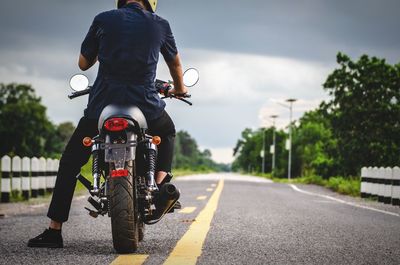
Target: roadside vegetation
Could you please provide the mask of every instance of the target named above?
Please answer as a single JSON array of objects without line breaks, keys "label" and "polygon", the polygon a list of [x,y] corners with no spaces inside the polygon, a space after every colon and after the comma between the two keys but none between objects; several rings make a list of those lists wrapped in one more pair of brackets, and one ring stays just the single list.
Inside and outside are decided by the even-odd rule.
[{"label": "roadside vegetation", "polygon": [[361,182],[359,177],[350,177],[346,178],[338,176],[325,179],[320,176],[315,175],[305,176],[294,178],[289,181],[287,178],[276,178],[271,176],[271,174],[267,174],[255,173],[255,175],[269,179],[273,180],[275,182],[282,183],[305,184],[312,184],[322,186],[328,188],[333,191],[337,192],[341,194],[348,195],[355,197],[360,197],[360,188]]},{"label": "roadside vegetation", "polygon": [[[293,123],[292,158],[292,174],[293,182],[302,183],[310,183],[325,186],[340,193],[358,196],[360,187],[360,176],[361,168],[365,166],[390,167],[400,166],[400,64],[390,65],[385,60],[364,55],[357,61],[353,61],[346,55],[339,53],[337,57],[338,68],[329,75],[323,85],[323,89],[329,94],[330,100],[322,102],[317,109],[307,112],[297,121]],[[271,177],[276,181],[285,182],[287,177],[288,159],[288,152],[285,148],[285,142],[288,136],[285,130],[276,130],[276,167],[272,173],[272,154],[268,153],[273,137],[273,127],[252,130],[248,128],[244,130],[234,150],[235,158],[232,167],[234,171],[248,172]],[[263,150],[263,135],[265,139],[265,174],[261,174],[262,170],[262,158],[259,153]]]},{"label": "roadside vegetation", "polygon": [[32,157],[41,157],[39,156],[58,158],[74,129],[72,122],[67,122],[56,125],[51,122],[46,114],[46,108],[41,102],[41,98],[36,95],[33,87],[26,84],[0,84],[0,137],[2,140],[0,147],[0,156],[7,155],[13,156],[16,155]]},{"label": "roadside vegetation", "polygon": [[180,172],[194,173],[198,172],[199,173],[215,172],[226,171],[230,171],[230,166],[226,164],[221,164],[216,162],[212,160],[212,155],[210,150],[206,149],[202,151],[199,148],[196,141],[188,132],[184,131],[180,131],[176,134],[174,151],[173,168],[173,174],[175,175],[180,174]]}]

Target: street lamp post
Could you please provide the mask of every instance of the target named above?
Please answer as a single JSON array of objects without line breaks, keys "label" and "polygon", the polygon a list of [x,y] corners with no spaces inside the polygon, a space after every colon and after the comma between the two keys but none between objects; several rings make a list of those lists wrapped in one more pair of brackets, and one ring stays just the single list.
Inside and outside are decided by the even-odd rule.
[{"label": "street lamp post", "polygon": [[290,116],[289,133],[289,150],[288,167],[288,180],[292,179],[291,178],[291,173],[292,155],[292,121],[293,103],[298,100],[292,98],[291,99],[287,99],[286,102],[289,102]]},{"label": "street lamp post", "polygon": [[262,172],[264,175],[265,171],[265,154],[266,156],[265,151],[265,129],[263,126],[262,130],[263,136],[263,143],[262,158]]},{"label": "street lamp post", "polygon": [[272,162],[272,175],[274,175],[275,166],[276,160],[276,134],[275,123],[275,119],[279,116],[277,115],[271,115],[270,118],[272,118],[273,122],[273,145]]},{"label": "street lamp post", "polygon": [[[244,140],[246,143],[247,139],[249,139],[253,137],[253,134],[251,132],[247,134],[247,138],[246,136]],[[251,175],[252,168],[252,166],[250,163],[248,166],[248,171]]]},{"label": "street lamp post", "polygon": [[290,111],[290,115],[289,134],[289,143],[288,150],[289,148],[288,167],[288,177],[289,181],[291,179],[291,175],[292,153],[292,117],[293,107],[293,103],[297,101],[297,99],[291,98],[289,99],[287,99],[286,102],[289,102],[289,105],[284,104],[277,102],[280,105],[289,109]]}]

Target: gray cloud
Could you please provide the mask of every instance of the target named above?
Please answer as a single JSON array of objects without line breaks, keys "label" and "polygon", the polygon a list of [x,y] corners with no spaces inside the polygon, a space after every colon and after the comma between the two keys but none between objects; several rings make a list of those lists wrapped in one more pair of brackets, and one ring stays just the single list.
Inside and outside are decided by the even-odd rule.
[{"label": "gray cloud", "polygon": [[[212,0],[195,1],[168,0],[159,2],[159,13],[171,22],[180,47],[195,48],[300,58],[304,60],[317,60],[332,61],[338,50],[342,50],[354,56],[358,56],[363,53],[370,53],[387,58],[396,63],[400,57],[398,46],[400,39],[398,32],[400,21],[398,14],[400,2],[396,0],[359,0],[343,1],[311,0],[289,1],[258,0],[244,1]],[[2,2],[0,12],[0,27],[2,38],[1,47],[20,48],[33,46],[60,45],[76,50],[88,28],[93,17],[98,13],[112,8],[114,1],[110,0],[61,1],[49,0],[14,0]]]},{"label": "gray cloud", "polygon": [[[400,25],[398,13],[400,9],[400,2],[395,0],[385,0],[381,1],[369,0],[335,1],[312,0],[290,1],[286,0],[280,1],[257,0],[247,1],[189,1],[170,0],[163,2],[166,16],[170,17],[184,44],[196,47],[261,54],[300,58],[306,60],[332,60],[339,49],[356,56],[362,53],[375,53],[397,62],[400,54],[397,46],[400,40],[400,34],[396,34]],[[189,12],[190,16],[175,15]],[[188,36],[187,32],[194,32]]]}]

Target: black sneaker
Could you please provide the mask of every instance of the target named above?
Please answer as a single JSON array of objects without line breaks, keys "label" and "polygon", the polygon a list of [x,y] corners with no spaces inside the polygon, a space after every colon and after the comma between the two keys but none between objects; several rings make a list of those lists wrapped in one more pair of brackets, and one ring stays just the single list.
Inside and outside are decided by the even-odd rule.
[{"label": "black sneaker", "polygon": [[61,234],[61,230],[46,229],[43,233],[34,238],[30,239],[28,242],[28,247],[41,248],[63,248],[63,239]]},{"label": "black sneaker", "polygon": [[173,208],[174,209],[181,209],[182,207],[180,201],[178,200],[175,204]]}]

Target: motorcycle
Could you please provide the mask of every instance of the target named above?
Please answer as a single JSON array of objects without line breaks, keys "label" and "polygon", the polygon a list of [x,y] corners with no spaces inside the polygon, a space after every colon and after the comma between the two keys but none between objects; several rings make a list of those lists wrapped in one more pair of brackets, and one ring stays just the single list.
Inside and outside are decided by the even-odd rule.
[{"label": "motorcycle", "polygon": [[[157,223],[168,213],[174,211],[174,206],[180,197],[180,191],[168,181],[173,177],[169,173],[163,182],[158,186],[155,181],[155,176],[157,153],[157,147],[161,142],[161,137],[147,134],[147,123],[145,117],[137,106],[128,106],[108,105],[103,109],[98,122],[98,128],[99,134],[93,138],[85,137],[81,143],[92,150],[92,169],[93,183],[79,173],[77,178],[88,190],[91,196],[87,200],[96,210],[85,208],[93,218],[108,215],[111,219],[112,235],[114,249],[119,253],[131,253],[136,251],[139,243],[144,237],[145,225],[152,225]],[[89,94],[90,88],[88,78],[81,74],[71,77],[70,86],[74,91],[67,97],[71,99]],[[172,95],[167,92],[172,88],[171,83],[156,79],[155,86],[158,92],[162,95],[162,99],[174,98],[191,105],[193,104],[187,100],[191,95]],[[186,87],[192,87],[199,81],[199,75],[197,69],[191,68],[184,72],[184,83]]]}]

